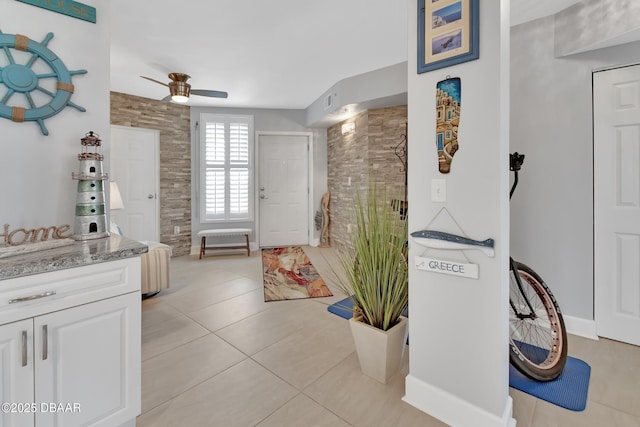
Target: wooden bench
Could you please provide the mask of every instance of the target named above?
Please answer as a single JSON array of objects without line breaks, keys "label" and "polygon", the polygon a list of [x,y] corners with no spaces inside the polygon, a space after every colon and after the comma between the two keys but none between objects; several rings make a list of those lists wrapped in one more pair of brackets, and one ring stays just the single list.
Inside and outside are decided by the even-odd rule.
[{"label": "wooden bench", "polygon": [[[250,256],[249,235],[253,230],[246,228],[233,228],[229,229],[219,229],[203,230],[197,233],[201,240],[200,254],[199,258],[200,260],[204,256],[206,250],[221,249],[246,249],[247,253],[247,256]],[[207,246],[206,241],[207,237],[239,236],[244,235],[245,239],[245,244],[243,245],[239,244],[235,245],[219,244]]]}]

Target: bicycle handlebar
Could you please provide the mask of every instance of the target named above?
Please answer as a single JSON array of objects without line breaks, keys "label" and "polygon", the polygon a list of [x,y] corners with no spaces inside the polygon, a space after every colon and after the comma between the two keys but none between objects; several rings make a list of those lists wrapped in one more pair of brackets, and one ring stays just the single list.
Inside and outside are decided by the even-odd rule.
[{"label": "bicycle handlebar", "polygon": [[510,170],[513,171],[519,171],[524,161],[525,156],[524,154],[520,154],[517,152],[513,152],[515,153],[510,154]]},{"label": "bicycle handlebar", "polygon": [[518,172],[521,168],[524,161],[525,155],[523,154],[519,154],[518,152],[510,153],[510,170],[514,172],[514,182],[510,191],[509,198],[511,199],[512,196],[518,183]]}]

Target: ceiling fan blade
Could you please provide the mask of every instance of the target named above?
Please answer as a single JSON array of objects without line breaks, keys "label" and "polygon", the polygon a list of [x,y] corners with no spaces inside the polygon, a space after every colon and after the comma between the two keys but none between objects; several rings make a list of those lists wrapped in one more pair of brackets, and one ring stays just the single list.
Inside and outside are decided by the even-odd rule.
[{"label": "ceiling fan blade", "polygon": [[170,102],[172,99],[171,95],[169,95],[167,96],[160,101],[164,102]]},{"label": "ceiling fan blade", "polygon": [[147,77],[143,76],[139,76],[143,78],[151,81],[168,87],[168,84],[164,83],[154,79]]},{"label": "ceiling fan blade", "polygon": [[228,93],[223,91],[207,90],[196,89],[192,89],[191,94],[195,95],[211,97],[220,98],[226,98],[228,97]]}]

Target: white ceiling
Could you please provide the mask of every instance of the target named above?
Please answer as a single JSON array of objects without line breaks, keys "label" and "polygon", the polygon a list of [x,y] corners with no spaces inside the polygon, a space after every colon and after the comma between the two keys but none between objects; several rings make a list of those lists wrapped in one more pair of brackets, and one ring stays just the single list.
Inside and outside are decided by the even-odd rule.
[{"label": "white ceiling", "polygon": [[[169,72],[188,73],[193,88],[229,91],[228,99],[217,99],[191,95],[189,105],[197,106],[304,109],[341,79],[407,61],[408,2],[403,0],[194,0],[180,2],[166,0],[145,1],[111,0],[111,90],[159,100],[168,95],[168,88],[141,78],[141,74],[167,83]],[[554,13],[580,0],[511,0],[511,16],[514,24]]]}]

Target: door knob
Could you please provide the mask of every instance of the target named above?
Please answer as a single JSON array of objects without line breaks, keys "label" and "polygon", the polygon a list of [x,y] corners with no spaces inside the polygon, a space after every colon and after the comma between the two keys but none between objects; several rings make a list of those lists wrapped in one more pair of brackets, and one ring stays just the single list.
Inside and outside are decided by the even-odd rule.
[{"label": "door knob", "polygon": [[155,197],[154,194],[149,194],[148,197],[148,199],[153,199]]}]

